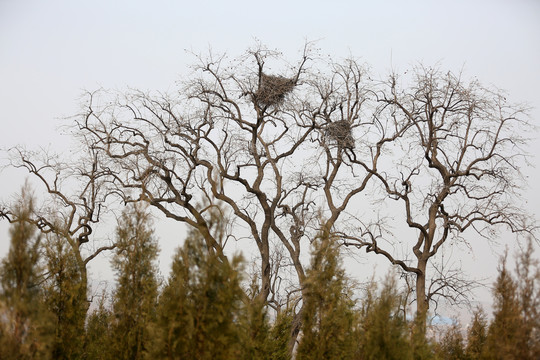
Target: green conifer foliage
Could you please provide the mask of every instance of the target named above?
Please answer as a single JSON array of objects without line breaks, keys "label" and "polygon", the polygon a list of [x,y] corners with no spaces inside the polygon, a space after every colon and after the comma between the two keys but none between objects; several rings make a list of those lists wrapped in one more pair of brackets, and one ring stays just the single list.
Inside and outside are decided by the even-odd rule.
[{"label": "green conifer foliage", "polygon": [[304,306],[302,315],[303,325],[301,337],[297,353],[297,359],[301,360],[308,359],[351,359],[355,351],[355,340],[354,329],[355,317],[354,304],[350,297],[351,296],[344,270],[342,266],[337,242],[330,235],[325,228],[313,242],[313,249],[310,269],[308,270],[303,295]]},{"label": "green conifer foliage", "polygon": [[267,340],[267,347],[269,356],[266,359],[273,360],[289,360],[291,356],[288,348],[290,339],[292,324],[294,317],[294,312],[290,309],[280,311],[271,327]]},{"label": "green conifer foliage", "polygon": [[82,357],[85,332],[84,328],[88,304],[86,296],[87,290],[80,273],[72,248],[66,245],[68,243],[55,234],[49,234],[44,251],[48,275],[48,279],[44,285],[45,300],[48,308],[53,317],[54,331],[54,340],[52,346],[52,355],[54,359],[63,360],[74,360]]},{"label": "green conifer foliage", "polygon": [[526,244],[517,255],[515,274],[518,296],[521,307],[522,320],[523,322],[522,328],[524,339],[523,341],[525,346],[522,355],[532,359],[540,359],[540,264],[539,259],[535,258],[533,240],[529,238]]},{"label": "green conifer foliage", "polygon": [[111,353],[111,337],[112,333],[111,329],[112,319],[112,314],[105,304],[106,295],[104,291],[98,302],[98,307],[89,314],[86,327],[86,341],[85,352],[87,360],[110,360],[114,359]]},{"label": "green conifer foliage", "polygon": [[240,332],[240,342],[242,358],[255,360],[268,358],[269,348],[269,337],[270,327],[267,316],[266,308],[256,299],[260,289],[257,285],[257,277],[255,276],[252,281],[248,294],[248,298],[244,300],[239,312],[240,322],[239,320]]},{"label": "green conifer foliage", "polygon": [[493,290],[494,302],[494,314],[493,319],[489,327],[485,346],[481,358],[488,359],[540,359],[540,322],[538,318],[540,302],[540,266],[533,256],[534,250],[530,239],[526,246],[517,254],[515,278],[506,267],[506,255],[501,261],[498,277]]},{"label": "green conifer foliage", "polygon": [[527,359],[521,355],[525,345],[524,343],[523,325],[519,300],[517,290],[517,285],[506,266],[506,256],[502,261],[497,279],[493,290],[494,302],[494,317],[489,327],[483,357],[489,359]]},{"label": "green conifer foliage", "polygon": [[154,331],[155,335],[153,358],[168,359],[232,359],[241,358],[240,333],[240,313],[242,306],[243,291],[240,286],[242,258],[236,255],[231,261],[222,261],[214,251],[208,249],[203,239],[196,231],[192,231],[174,258],[169,279],[159,299],[158,318]]},{"label": "green conifer foliage", "polygon": [[410,334],[411,349],[413,353],[413,359],[418,360],[427,360],[436,359],[434,349],[436,345],[433,339],[429,338],[426,335],[427,328],[425,319],[428,314],[419,314],[417,313],[414,320]]},{"label": "green conifer foliage", "polygon": [[12,224],[10,230],[11,242],[8,254],[2,261],[0,268],[0,359],[50,359],[50,317],[44,305],[40,284],[42,280],[40,266],[40,237],[35,236],[35,227],[26,221],[32,212],[32,199],[28,194],[28,190],[24,189],[20,201],[16,209],[17,221]]},{"label": "green conifer foliage", "polygon": [[275,318],[272,324],[269,322],[266,308],[257,301],[258,289],[256,278],[254,278],[248,293],[250,297],[243,305],[240,312],[242,320],[240,323],[240,333],[241,359],[287,360],[291,359],[289,348],[294,312],[292,308],[288,307],[277,311]]},{"label": "green conifer foliage", "polygon": [[408,338],[408,327],[406,321],[400,313],[401,298],[397,290],[394,278],[388,277],[384,283],[381,291],[377,294],[377,287],[375,282],[368,288],[367,295],[363,302],[361,314],[360,336],[359,336],[361,359],[412,359],[412,352]]},{"label": "green conifer foliage", "polygon": [[481,359],[481,355],[483,351],[485,345],[487,334],[487,323],[486,316],[482,309],[478,307],[473,314],[472,322],[467,332],[466,359],[471,360],[476,360]]},{"label": "green conifer foliage", "polygon": [[119,220],[116,233],[116,250],[112,263],[117,275],[117,286],[113,298],[113,314],[112,335],[113,343],[111,347],[115,359],[143,359],[151,340],[148,330],[149,325],[155,317],[155,310],[157,302],[158,281],[156,276],[157,270],[154,263],[158,253],[158,245],[153,236],[150,216],[144,204],[140,203],[126,209]]},{"label": "green conifer foliage", "polygon": [[460,326],[457,324],[453,324],[446,330],[442,338],[437,345],[436,350],[437,358],[441,360],[462,360],[466,359],[466,355],[465,351],[463,335],[462,335]]}]

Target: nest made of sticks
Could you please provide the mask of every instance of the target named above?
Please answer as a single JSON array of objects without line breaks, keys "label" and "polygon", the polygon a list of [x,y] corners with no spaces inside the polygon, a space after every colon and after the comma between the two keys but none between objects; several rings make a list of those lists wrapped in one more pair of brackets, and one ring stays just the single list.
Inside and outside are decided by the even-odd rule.
[{"label": "nest made of sticks", "polygon": [[350,121],[345,120],[338,120],[340,121],[331,122],[327,125],[326,136],[337,143],[337,145],[343,148],[353,149],[355,145],[354,139],[352,135],[352,130]]},{"label": "nest made of sticks", "polygon": [[264,106],[272,106],[281,104],[284,100],[286,95],[292,91],[296,84],[296,80],[280,76],[268,75],[263,73],[261,76],[258,90],[255,94],[255,98],[258,103]]}]

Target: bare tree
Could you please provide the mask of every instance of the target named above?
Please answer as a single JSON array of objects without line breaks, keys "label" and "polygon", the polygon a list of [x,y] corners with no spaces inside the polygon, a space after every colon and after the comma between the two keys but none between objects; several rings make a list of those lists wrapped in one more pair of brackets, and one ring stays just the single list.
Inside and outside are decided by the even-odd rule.
[{"label": "bare tree", "polygon": [[[67,243],[76,261],[84,297],[88,288],[88,280],[87,267],[88,263],[102,252],[114,248],[114,244],[102,246],[102,241],[93,238],[93,229],[100,220],[101,215],[109,194],[106,182],[107,169],[99,165],[98,153],[90,147],[85,148],[79,159],[69,159],[70,163],[63,163],[58,155],[52,155],[43,150],[39,152],[26,150],[22,147],[17,147],[10,150],[11,167],[25,169],[37,183],[40,188],[45,190],[36,202],[42,204],[35,207],[32,214],[25,221],[34,225],[44,234],[53,234]],[[0,218],[6,219],[11,223],[19,221],[17,214],[14,210],[16,204],[3,204],[0,208]]]},{"label": "bare tree", "polygon": [[[434,283],[427,287],[429,264],[446,243],[464,240],[462,234],[469,229],[491,241],[502,226],[515,233],[532,233],[536,228],[518,203],[522,181],[520,167],[526,163],[524,146],[527,140],[524,136],[530,128],[526,120],[526,107],[508,103],[503,92],[482,86],[478,81],[464,82],[459,74],[442,73],[436,69],[417,67],[408,82],[394,73],[382,83],[375,94],[379,107],[374,115],[379,119],[383,119],[402,131],[397,140],[385,144],[382,150],[385,155],[400,154],[383,161],[384,166],[372,170],[381,185],[389,200],[401,203],[401,209],[390,215],[403,220],[406,225],[416,233],[416,239],[389,238],[385,232],[372,226],[364,229],[361,236],[343,235],[346,243],[382,255],[406,272],[416,275],[415,284],[417,315],[426,316],[430,301],[438,295],[448,296],[452,286],[458,295],[468,291],[471,284],[457,283],[455,273],[435,273]],[[394,246],[403,242],[408,251],[401,253]]]},{"label": "bare tree", "polygon": [[[276,309],[281,306],[276,293],[283,268],[273,263],[272,254],[275,243],[284,248],[289,269],[293,269],[297,290],[303,293],[305,276],[302,250],[322,227],[332,228],[339,218],[343,217],[355,197],[364,190],[375,173],[377,161],[384,144],[392,141],[405,130],[400,128],[384,129],[373,116],[365,116],[370,106],[376,106],[370,81],[363,66],[353,59],[338,63],[323,61],[315,56],[307,45],[296,64],[285,63],[278,53],[259,47],[232,61],[222,57],[199,58],[194,77],[186,82],[178,95],[150,94],[139,92],[117,95],[101,92],[88,95],[88,112],[78,125],[92,147],[103,153],[119,193],[127,201],[146,200],[169,217],[186,223],[198,229],[209,246],[226,261],[223,246],[209,228],[209,209],[219,204],[230,212],[234,220],[234,237],[249,239],[257,248],[260,259],[260,292],[255,300]],[[291,350],[300,328],[301,307],[294,321]],[[359,161],[358,156],[367,156],[366,163]],[[347,214],[348,221],[357,219]]]},{"label": "bare tree", "polygon": [[309,49],[305,51],[296,65],[280,67],[281,75],[267,74],[266,62],[277,59],[277,53],[259,48],[239,60],[228,62],[222,57],[202,60],[195,68],[196,78],[188,81],[180,94],[174,97],[136,92],[132,94],[107,98],[110,94],[89,94],[87,115],[78,125],[94,148],[105,154],[118,191],[126,201],[146,200],[170,218],[186,223],[199,231],[210,248],[225,261],[224,244],[218,241],[209,224],[211,208],[218,204],[227,209],[235,218],[235,238],[249,238],[257,247],[260,257],[261,285],[256,301],[265,303],[276,298],[268,296],[275,287],[276,273],[272,272],[271,255],[272,241],[279,241],[285,246],[300,284],[305,276],[301,258],[301,242],[314,205],[309,197],[312,187],[298,162],[315,128],[312,118],[303,114],[297,107],[302,103],[294,94],[302,84],[301,78],[309,58]]},{"label": "bare tree", "polygon": [[[73,213],[66,216],[64,232],[73,238],[73,245],[87,241],[89,227],[105,198],[90,197],[98,186],[122,198],[124,202],[146,201],[170,218],[186,223],[199,231],[211,251],[215,251],[222,261],[227,261],[226,244],[230,241],[243,241],[257,249],[259,258],[260,286],[255,302],[278,309],[281,305],[278,294],[284,271],[292,270],[296,289],[287,289],[288,294],[305,292],[304,248],[321,228],[331,229],[343,242],[383,256],[406,273],[414,275],[418,315],[426,315],[430,301],[439,295],[457,301],[470,289],[453,272],[437,272],[430,287],[427,278],[430,262],[447,241],[455,241],[469,228],[489,238],[498,225],[506,225],[514,232],[530,232],[534,230],[523,211],[512,204],[519,191],[516,187],[525,140],[519,127],[528,125],[522,118],[525,109],[508,103],[500,92],[487,89],[476,82],[466,84],[457,76],[423,68],[414,72],[411,87],[403,87],[401,78],[392,73],[388,81],[376,82],[371,79],[364,66],[354,59],[339,62],[323,61],[307,45],[296,64],[286,63],[279,53],[258,47],[237,59],[229,60],[225,57],[199,57],[192,76],[183,83],[178,95],[139,92],[113,93],[101,90],[87,95],[85,113],[77,120],[78,132],[96,166],[84,167],[88,185],[75,201],[64,197],[56,189],[57,180],[40,177],[51,193]],[[397,239],[389,237],[387,218],[401,217],[414,234],[414,241],[405,240],[408,253],[396,252]],[[211,222],[215,208],[224,209],[233,217],[228,235],[216,234]],[[400,202],[402,209],[383,217],[367,215],[381,212],[370,202],[378,196],[387,202]],[[291,352],[301,327],[301,304],[291,334]],[[23,161],[22,165],[38,176],[43,170]],[[285,249],[278,261],[274,256],[276,244]],[[51,228],[53,224],[39,224],[44,230]]]}]

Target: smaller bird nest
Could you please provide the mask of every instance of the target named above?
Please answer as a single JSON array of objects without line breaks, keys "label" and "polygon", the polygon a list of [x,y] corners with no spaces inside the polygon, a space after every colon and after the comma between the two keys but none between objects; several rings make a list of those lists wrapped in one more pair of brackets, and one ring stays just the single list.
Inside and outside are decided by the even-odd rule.
[{"label": "smaller bird nest", "polygon": [[258,103],[264,106],[269,106],[278,105],[284,101],[286,95],[292,91],[296,84],[296,80],[280,76],[267,75],[263,73],[261,76],[258,90],[255,94],[255,98]]},{"label": "smaller bird nest", "polygon": [[350,122],[343,120],[338,121],[329,123],[326,130],[326,136],[330,139],[336,142],[339,147],[345,148],[354,149],[354,139],[352,135],[352,130]]}]

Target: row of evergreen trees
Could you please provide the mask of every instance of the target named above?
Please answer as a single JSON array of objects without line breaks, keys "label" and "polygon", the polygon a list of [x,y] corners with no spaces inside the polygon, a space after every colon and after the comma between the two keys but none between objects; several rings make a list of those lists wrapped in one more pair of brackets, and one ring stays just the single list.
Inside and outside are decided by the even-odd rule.
[{"label": "row of evergreen trees", "polygon": [[[323,229],[313,242],[311,263],[302,299],[291,299],[290,304],[276,312],[254,301],[257,293],[256,281],[249,283],[241,256],[235,256],[226,261],[206,246],[201,236],[192,231],[174,256],[170,275],[164,284],[160,284],[155,263],[159,247],[153,234],[151,218],[143,205],[129,207],[120,217],[116,232],[116,247],[112,262],[118,284],[110,297],[104,294],[90,306],[85,289],[80,287],[79,274],[70,250],[60,238],[36,235],[38,231],[23,220],[32,210],[31,200],[25,199],[18,210],[22,220],[10,228],[11,246],[0,267],[1,284],[0,301],[0,359],[291,359],[291,352],[298,359],[540,359],[540,319],[538,315],[540,270],[532,255],[532,244],[521,253],[515,274],[511,274],[503,260],[494,289],[494,315],[489,325],[483,310],[477,310],[465,335],[457,325],[451,327],[439,338],[428,338],[406,319],[404,300],[391,276],[379,286],[373,281],[360,300],[356,299],[353,287],[342,266],[338,245],[329,232]],[[290,342],[297,301],[305,303],[299,342],[292,350]]]}]

